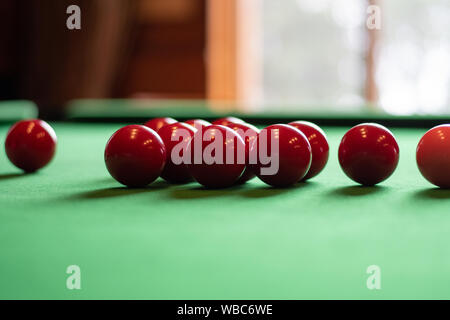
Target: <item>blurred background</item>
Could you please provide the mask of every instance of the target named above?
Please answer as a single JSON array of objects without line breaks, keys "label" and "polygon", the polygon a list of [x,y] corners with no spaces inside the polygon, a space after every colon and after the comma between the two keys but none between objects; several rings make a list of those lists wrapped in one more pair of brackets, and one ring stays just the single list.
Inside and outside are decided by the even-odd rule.
[{"label": "blurred background", "polygon": [[[208,108],[251,114],[272,112],[294,114],[311,111],[326,113],[383,112],[396,115],[450,114],[450,0],[134,0],[1,0],[0,5],[0,100],[32,100],[38,105],[42,118],[62,118],[68,102],[79,99],[135,99],[139,101],[180,101],[180,106],[190,106],[186,101],[206,101]],[[74,4],[81,8],[81,30],[67,30],[67,7]],[[381,7],[381,30],[369,30],[366,25],[369,4]]]}]

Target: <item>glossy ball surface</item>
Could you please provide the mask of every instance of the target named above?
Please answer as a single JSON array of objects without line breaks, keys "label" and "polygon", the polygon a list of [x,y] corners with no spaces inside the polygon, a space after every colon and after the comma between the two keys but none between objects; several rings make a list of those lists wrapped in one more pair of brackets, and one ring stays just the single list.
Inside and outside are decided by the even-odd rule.
[{"label": "glossy ball surface", "polygon": [[418,167],[423,177],[431,183],[442,188],[450,188],[450,124],[446,124],[435,127],[429,130],[421,139],[416,150],[416,159]]},{"label": "glossy ball surface", "polygon": [[[242,138],[235,132],[231,129],[224,126],[211,125],[202,131],[197,131],[188,147],[192,149],[191,163],[187,165],[190,173],[196,181],[208,188],[224,188],[232,186],[241,176],[245,168],[245,144]],[[232,160],[227,162],[227,155]],[[212,157],[205,157],[205,155],[211,155]],[[220,155],[219,150],[221,150],[221,157]]]},{"label": "glossy ball surface", "polygon": [[318,126],[313,123],[305,121],[295,121],[288,124],[300,130],[307,138],[311,146],[312,152],[312,159],[311,166],[307,174],[302,180],[305,181],[312,178],[316,176],[323,170],[326,165],[328,161],[329,155],[329,145],[325,134],[323,130]]},{"label": "glossy ball surface", "polygon": [[149,128],[141,125],[130,125],[122,128],[115,132],[107,142],[104,155],[106,167],[113,178],[123,185],[131,187],[144,187],[148,185],[158,178],[162,172],[166,159],[166,153],[164,143],[156,132]]},{"label": "glossy ball surface", "polygon": [[171,183],[186,183],[192,181],[193,179],[188,169],[182,160],[185,155],[190,157],[190,153],[186,153],[189,142],[196,132],[196,128],[184,123],[175,123],[162,127],[158,132],[158,134],[164,143],[166,150],[166,163],[161,175],[162,178]]},{"label": "glossy ball surface", "polygon": [[227,126],[234,123],[246,123],[243,120],[236,117],[226,117],[224,118],[218,119],[213,122],[212,124],[215,125],[220,125]]},{"label": "glossy ball surface", "polygon": [[[230,128],[239,134],[244,141],[246,145],[246,153],[249,154],[251,149],[256,141],[260,130],[254,126],[250,124],[242,123],[231,123],[226,126]],[[246,168],[244,172],[237,182],[237,184],[241,184],[246,182],[252,179],[256,176],[252,169],[249,166],[249,158],[247,154],[246,164]]]},{"label": "glossy ball surface", "polygon": [[158,132],[163,126],[176,123],[178,121],[174,119],[169,117],[165,117],[161,118],[155,118],[148,121],[143,125],[155,131],[156,132]]},{"label": "glossy ball surface", "polygon": [[27,172],[34,172],[46,166],[52,159],[55,153],[57,141],[57,138],[55,132],[50,125],[43,121],[35,119],[36,120],[28,120],[20,121],[13,125],[8,132],[5,143],[5,150],[8,158],[15,166]]},{"label": "glossy ball surface", "polygon": [[389,178],[396,169],[399,159],[399,147],[395,138],[391,132],[386,128],[380,125],[371,123],[364,123],[356,126],[350,129],[343,137],[339,147],[338,157],[341,168],[348,177],[358,183],[367,186],[373,186]]},{"label": "glossy ball surface", "polygon": [[[312,156],[311,147],[305,135],[299,130],[291,126],[282,124],[275,124],[264,129],[259,133],[257,141],[258,154],[261,155],[261,148],[265,148],[263,153],[272,157],[272,161],[278,161],[278,166],[274,165],[279,169],[273,174],[263,173],[260,169],[271,167],[267,164],[258,156],[258,164],[250,166],[254,172],[261,180],[270,185],[276,187],[285,187],[290,186],[302,180],[305,176],[310,168]],[[266,138],[267,143],[264,142],[264,134]],[[278,153],[277,151],[276,145],[278,145]]]},{"label": "glossy ball surface", "polygon": [[211,124],[210,122],[200,119],[191,119],[193,120],[188,120],[183,123],[185,123],[192,126],[196,129],[198,130],[203,129],[206,127],[210,126]]}]

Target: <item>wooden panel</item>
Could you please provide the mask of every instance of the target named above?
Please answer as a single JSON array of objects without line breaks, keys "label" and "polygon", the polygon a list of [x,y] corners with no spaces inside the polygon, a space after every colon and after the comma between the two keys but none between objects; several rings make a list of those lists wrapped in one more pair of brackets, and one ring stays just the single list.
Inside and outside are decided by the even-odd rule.
[{"label": "wooden panel", "polygon": [[[125,72],[123,76],[122,86],[117,93],[121,96],[133,96],[146,94],[171,97],[188,98],[186,97],[204,98],[206,90],[206,75],[204,55],[205,47],[205,35],[206,23],[205,0],[169,0],[168,4],[161,0],[141,0],[140,11],[140,19],[132,52]],[[176,7],[169,6],[170,3]]]},{"label": "wooden panel", "polygon": [[[37,101],[44,116],[54,117],[61,113],[62,107],[68,100],[76,98],[105,98],[111,96],[120,64],[128,47],[129,29],[134,10],[133,2],[126,0],[108,0],[106,7],[102,0],[65,0],[51,1],[44,6],[41,0],[20,0],[18,8],[20,15],[20,31],[17,37],[20,46],[21,60],[21,80],[20,85],[22,97]],[[73,3],[80,6],[82,13],[82,30],[67,30],[66,25],[66,8]]]},{"label": "wooden panel", "polygon": [[194,19],[198,16],[199,10],[201,5],[199,1],[185,0],[143,0],[140,5],[139,16],[139,21],[142,23],[182,23]]},{"label": "wooden panel", "polygon": [[17,98],[18,90],[17,92],[18,70],[18,59],[17,44],[15,35],[17,34],[17,27],[16,23],[18,14],[16,9],[17,5],[16,0],[2,0],[0,3],[0,60],[0,99],[10,99]]}]

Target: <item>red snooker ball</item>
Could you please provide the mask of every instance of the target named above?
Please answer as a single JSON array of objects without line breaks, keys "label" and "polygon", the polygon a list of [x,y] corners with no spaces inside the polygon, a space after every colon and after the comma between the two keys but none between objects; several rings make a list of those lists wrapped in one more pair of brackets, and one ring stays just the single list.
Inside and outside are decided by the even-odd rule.
[{"label": "red snooker ball", "polygon": [[155,131],[147,127],[140,125],[129,125],[120,129],[113,134],[107,143],[104,154],[106,166],[112,177],[122,184],[131,187],[144,187],[151,183],[159,177],[163,170],[166,159],[166,153],[164,143]]},{"label": "red snooker ball", "polygon": [[[282,124],[275,124],[260,131],[256,144],[258,154],[259,154],[257,163],[251,166],[256,175],[264,182],[275,187],[285,187],[290,186],[302,180],[305,176],[310,168],[312,156],[311,147],[305,135],[299,130],[291,126]],[[271,161],[262,158],[261,154],[272,157]]]},{"label": "red snooker ball", "polygon": [[371,123],[364,123],[356,126],[350,129],[343,137],[340,145],[338,154],[340,166],[348,177],[356,182],[366,186],[373,186],[385,180],[392,175],[396,168],[399,160],[399,147],[395,138],[391,132],[386,128],[380,125]]},{"label": "red snooker ball", "polygon": [[177,120],[167,117],[163,117],[165,118],[155,118],[148,121],[143,125],[147,127],[148,127],[156,132],[158,132],[163,126],[176,123],[178,121]]},{"label": "red snooker ball", "polygon": [[[176,123],[174,124],[166,125],[159,130],[158,133],[164,143],[166,150],[166,163],[161,175],[162,178],[171,183],[185,183],[193,180],[186,166],[182,160],[188,150],[187,147],[191,139],[197,130],[193,127],[184,123]],[[190,159],[190,152],[186,154]]]},{"label": "red snooker ball", "polygon": [[419,170],[426,180],[439,187],[444,188],[450,188],[450,124],[444,124],[430,129],[421,139],[417,147],[416,154],[416,159]]},{"label": "red snooker ball", "polygon": [[245,142],[239,135],[230,128],[218,125],[212,125],[201,131],[197,131],[191,141],[188,147],[192,151],[190,163],[187,166],[190,173],[196,181],[208,188],[224,188],[232,186],[241,176],[245,168],[245,161],[246,157],[245,150]]},{"label": "red snooker ball", "polygon": [[8,132],[5,144],[5,151],[10,161],[17,167],[27,172],[33,172],[47,165],[52,159],[55,153],[57,141],[57,137],[52,127],[42,120],[24,120],[13,125]]},{"label": "red snooker ball", "polygon": [[183,122],[185,123],[192,126],[196,129],[198,130],[203,129],[206,127],[212,125],[209,122],[201,119],[194,119]]},{"label": "red snooker ball", "polygon": [[316,176],[323,170],[326,165],[328,161],[329,155],[329,145],[325,134],[323,130],[318,126],[313,123],[304,121],[295,121],[288,124],[300,130],[307,138],[311,146],[312,152],[312,161],[311,166],[303,181],[310,179]]},{"label": "red snooker ball", "polygon": [[[246,151],[248,155],[253,145],[257,139],[258,134],[260,130],[254,126],[250,124],[242,123],[231,123],[226,126],[230,128],[240,135],[244,141],[246,145]],[[247,167],[242,175],[237,182],[237,184],[241,184],[246,182],[254,178],[255,174],[249,166],[249,159],[247,156],[246,163]]]},{"label": "red snooker ball", "polygon": [[244,120],[234,117],[227,117],[219,119],[218,119],[213,122],[212,124],[215,125],[221,125],[226,126],[230,124],[236,123],[240,123],[242,124],[246,122]]}]

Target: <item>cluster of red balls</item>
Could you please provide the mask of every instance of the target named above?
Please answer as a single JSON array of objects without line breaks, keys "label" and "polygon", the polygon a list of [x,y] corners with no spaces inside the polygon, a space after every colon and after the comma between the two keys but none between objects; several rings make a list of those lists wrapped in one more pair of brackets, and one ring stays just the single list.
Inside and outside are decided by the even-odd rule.
[{"label": "cluster of red balls", "polygon": [[[298,121],[287,124],[276,124],[261,130],[239,119],[228,117],[210,123],[203,120],[192,120],[182,123],[170,118],[159,118],[151,120],[144,125],[131,125],[123,127],[114,133],[107,143],[105,151],[105,161],[108,171],[118,182],[130,187],[144,187],[160,177],[171,183],[186,183],[194,180],[209,188],[222,188],[244,183],[256,176],[269,185],[277,187],[286,187],[315,177],[322,171],[328,161],[329,147],[325,133],[317,126],[308,122]],[[338,152],[339,162],[346,175],[357,183],[367,186],[375,185],[389,178],[396,169],[399,159],[399,147],[395,138],[389,130],[381,125],[368,123],[353,127],[342,138]],[[54,157],[57,141],[56,133],[45,121],[35,119],[20,121],[13,125],[8,132],[5,143],[5,150],[8,158],[15,166],[26,172],[34,172],[47,165]],[[450,125],[441,125],[431,129],[421,138],[416,151],[416,159],[419,170],[428,181],[441,188],[450,188]],[[181,147],[181,153],[198,148],[203,153],[215,140],[219,135],[228,137],[223,142],[224,157],[230,152],[236,160],[238,150],[245,150],[245,162],[232,162],[210,163],[191,161],[187,164],[174,162],[171,156],[173,149]],[[264,174],[262,169],[267,168],[268,164],[261,159],[259,153],[256,162],[251,162],[249,154],[263,143],[262,131],[276,140],[264,140],[268,146],[267,151],[278,158],[278,170],[271,174]],[[176,139],[181,129],[189,134]],[[273,150],[271,144],[276,141],[278,148]]]},{"label": "cluster of red balls", "polygon": [[[250,161],[250,153],[262,144],[260,130],[252,125],[233,117],[226,117],[210,123],[201,119],[187,121],[182,123],[170,118],[154,118],[143,125],[132,125],[124,127],[115,132],[106,145],[105,154],[105,163],[110,174],[121,184],[131,187],[143,187],[160,177],[171,183],[187,183],[194,180],[208,188],[224,188],[244,183],[256,176],[269,185],[277,187],[285,187],[312,178],[320,173],[328,161],[329,147],[325,134],[319,127],[311,123],[298,121],[286,125],[282,124],[270,126],[264,129],[278,144],[278,151],[269,144],[274,141],[269,139],[268,154],[277,157],[278,165],[277,171],[270,175],[263,174],[261,169],[270,165],[257,156],[255,162]],[[228,138],[221,141],[223,161],[211,163],[204,161],[194,162],[194,150],[200,150],[201,155],[219,136]],[[171,155],[176,145],[181,153],[190,151],[189,163],[174,163]],[[239,150],[245,150],[245,161],[225,162],[225,156],[230,153],[235,161],[239,156]],[[178,131],[189,132],[189,135],[182,136]]]}]

